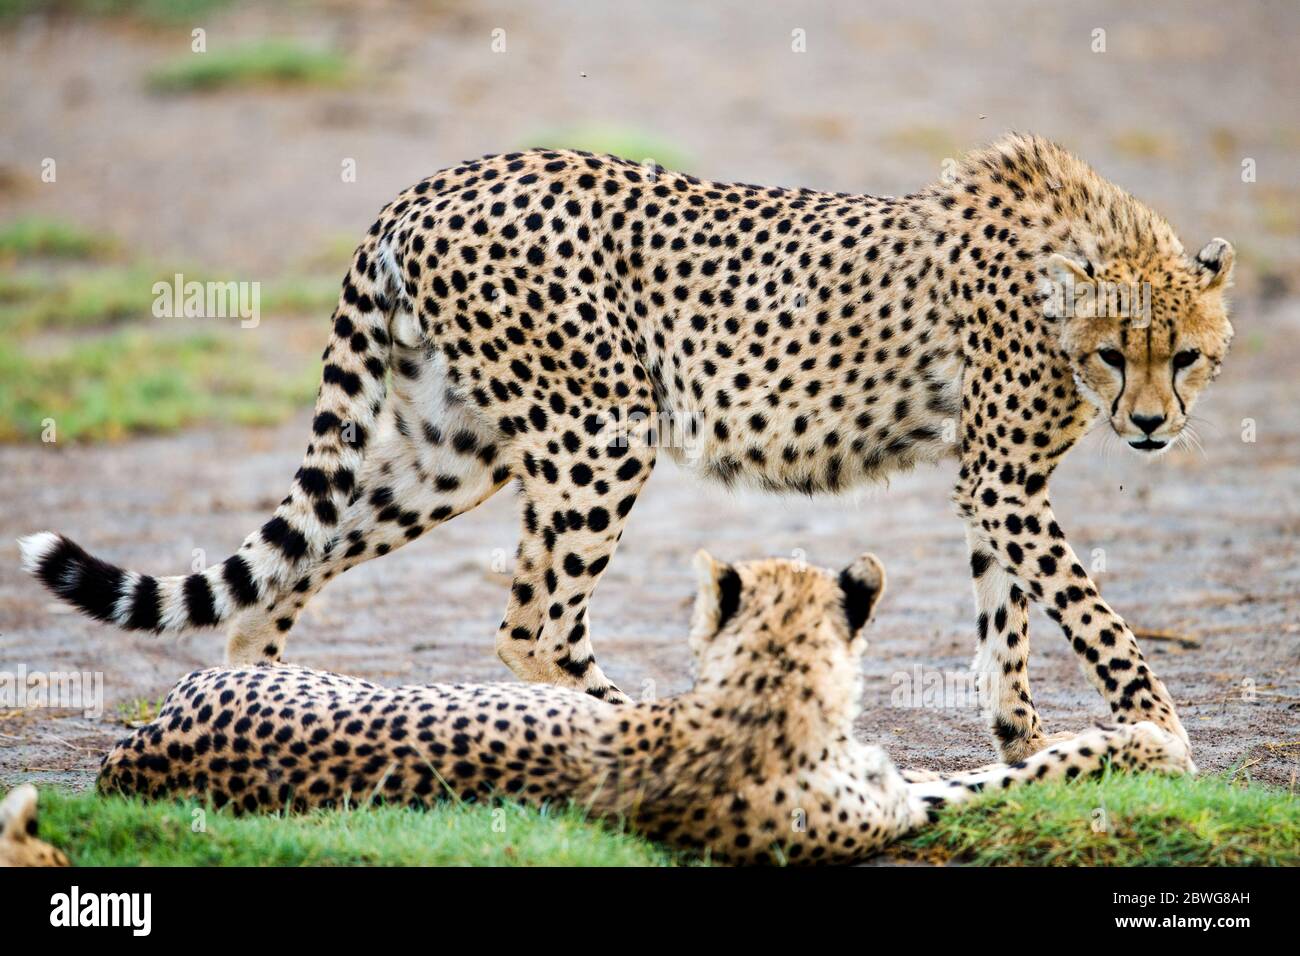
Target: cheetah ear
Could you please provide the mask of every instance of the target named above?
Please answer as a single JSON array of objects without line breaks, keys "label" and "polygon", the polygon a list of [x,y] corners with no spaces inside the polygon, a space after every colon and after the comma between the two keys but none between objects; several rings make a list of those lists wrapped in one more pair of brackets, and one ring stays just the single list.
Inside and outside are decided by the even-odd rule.
[{"label": "cheetah ear", "polygon": [[839,577],[839,585],[843,595],[843,606],[851,634],[856,634],[866,625],[885,589],[885,575],[883,565],[873,554],[865,553],[843,570]]},{"label": "cheetah ear", "polygon": [[1226,239],[1214,238],[1197,253],[1194,263],[1202,290],[1209,290],[1227,288],[1230,284],[1235,258],[1235,252],[1232,246]]},{"label": "cheetah ear", "polygon": [[0,804],[0,840],[21,840],[36,833],[37,789],[30,784],[23,784],[13,789]]},{"label": "cheetah ear", "polygon": [[698,586],[696,609],[697,620],[706,624],[713,633],[722,628],[739,607],[741,584],[739,576],[734,567],[723,562],[718,562],[706,551],[702,549],[695,556],[694,563],[697,574]]},{"label": "cheetah ear", "polygon": [[1070,257],[1054,252],[1047,261],[1049,279],[1065,282],[1068,278],[1075,282],[1089,282],[1093,278],[1094,270],[1090,263],[1077,261]]}]

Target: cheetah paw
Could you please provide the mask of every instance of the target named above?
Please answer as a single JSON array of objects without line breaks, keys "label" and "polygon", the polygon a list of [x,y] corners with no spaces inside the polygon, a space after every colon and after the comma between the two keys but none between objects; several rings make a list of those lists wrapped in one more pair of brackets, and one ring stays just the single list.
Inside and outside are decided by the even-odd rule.
[{"label": "cheetah paw", "polygon": [[1002,745],[1001,752],[1003,761],[1007,763],[1014,763],[1025,760],[1029,757],[1056,744],[1073,740],[1077,735],[1071,732],[1058,732],[1051,734],[1039,734],[1029,737],[1014,740]]},{"label": "cheetah paw", "polygon": [[1124,751],[1130,760],[1132,769],[1153,771],[1175,775],[1187,774],[1194,775],[1197,771],[1186,743],[1178,736],[1150,721],[1144,721],[1125,726],[1130,735]]}]

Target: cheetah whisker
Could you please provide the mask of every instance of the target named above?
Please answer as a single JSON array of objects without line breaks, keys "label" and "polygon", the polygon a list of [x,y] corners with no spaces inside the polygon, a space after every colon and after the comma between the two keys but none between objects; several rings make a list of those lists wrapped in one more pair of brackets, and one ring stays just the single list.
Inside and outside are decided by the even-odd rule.
[{"label": "cheetah whisker", "polygon": [[1190,424],[1184,427],[1175,440],[1175,444],[1183,446],[1195,453],[1199,453],[1201,458],[1208,460],[1208,456],[1199,435],[1195,431]]},{"label": "cheetah whisker", "polygon": [[1210,419],[1200,415],[1194,414],[1189,414],[1186,418],[1187,424],[1203,428],[1210,432],[1222,434],[1223,430],[1219,424]]}]

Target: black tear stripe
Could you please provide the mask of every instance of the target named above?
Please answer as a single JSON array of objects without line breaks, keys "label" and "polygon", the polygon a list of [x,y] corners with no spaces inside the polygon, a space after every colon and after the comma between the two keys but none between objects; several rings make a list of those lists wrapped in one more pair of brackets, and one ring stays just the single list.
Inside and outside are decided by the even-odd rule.
[{"label": "black tear stripe", "polygon": [[1173,363],[1171,361],[1171,390],[1180,407],[1180,413],[1186,417],[1186,407],[1177,389],[1177,369],[1172,367]]},{"label": "black tear stripe", "polygon": [[259,597],[259,592],[247,562],[239,555],[233,555],[223,563],[223,578],[235,603],[242,607],[246,607],[256,602]]},{"label": "black tear stripe", "polygon": [[184,587],[185,600],[190,621],[194,626],[208,626],[218,623],[212,590],[203,574],[190,574],[185,580]]},{"label": "black tear stripe", "polygon": [[37,575],[50,590],[92,617],[105,622],[112,622],[114,609],[120,596],[125,573],[119,568],[93,557],[69,539],[60,536],[58,545],[43,558],[37,570]]},{"label": "black tear stripe", "polygon": [[142,576],[136,584],[129,617],[124,627],[131,630],[144,630],[161,631],[161,612],[157,580],[150,576]]},{"label": "black tear stripe", "polygon": [[1121,368],[1121,389],[1116,398],[1113,402],[1111,408],[1111,415],[1114,416],[1117,411],[1118,405],[1124,394],[1126,387],[1126,369]]}]

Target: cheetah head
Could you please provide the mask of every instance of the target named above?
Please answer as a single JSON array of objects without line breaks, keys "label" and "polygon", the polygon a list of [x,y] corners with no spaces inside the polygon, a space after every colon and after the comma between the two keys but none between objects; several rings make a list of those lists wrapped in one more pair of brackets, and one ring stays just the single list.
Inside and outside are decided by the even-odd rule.
[{"label": "cheetah head", "polygon": [[1179,248],[1172,252],[1147,251],[1139,256],[1120,256],[1107,263],[1087,262],[1059,254],[1050,256],[1048,300],[1061,310],[1054,315],[1062,322],[1062,344],[1081,391],[1106,415],[1116,435],[1142,455],[1160,455],[1181,439],[1194,440],[1186,430],[1188,414],[1201,392],[1218,374],[1233,334],[1224,297],[1231,279],[1235,251],[1227,241],[1215,238],[1190,260]]},{"label": "cheetah head", "polygon": [[722,563],[700,550],[695,559],[699,586],[690,638],[698,687],[730,688],[758,696],[814,687],[819,696],[833,696],[837,689],[854,702],[853,690],[858,674],[858,660],[866,645],[864,630],[885,587],[884,565],[872,554],[864,554],[839,573],[788,559],[769,559],[733,564]]},{"label": "cheetah head", "polygon": [[68,858],[59,850],[37,838],[36,808],[37,804],[37,789],[29,784],[24,784],[13,789],[0,804],[0,867],[62,867],[70,865]]}]

